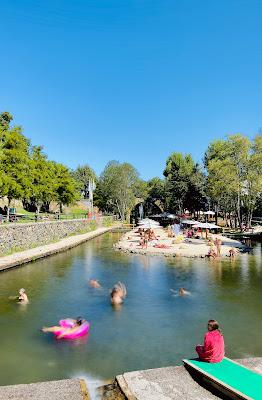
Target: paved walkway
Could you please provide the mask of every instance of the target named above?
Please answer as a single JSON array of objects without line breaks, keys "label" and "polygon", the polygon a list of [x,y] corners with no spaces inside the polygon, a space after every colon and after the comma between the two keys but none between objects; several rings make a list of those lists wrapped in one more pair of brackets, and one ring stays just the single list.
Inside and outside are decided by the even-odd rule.
[{"label": "paved walkway", "polygon": [[[181,367],[171,367],[154,369],[124,373],[125,374],[115,377],[121,389],[128,400],[182,400],[212,400],[221,398],[217,393],[213,394],[195,381],[184,367],[180,366]],[[262,374],[262,357],[260,358],[253,358],[237,360],[236,361],[257,372]]]},{"label": "paved walkway", "polygon": [[68,380],[63,380],[46,382],[42,382],[30,384],[25,384],[6,386],[0,386],[0,400],[68,400],[89,400],[90,398],[88,394],[86,386],[84,381],[80,379],[66,379]]},{"label": "paved walkway", "polygon": [[6,256],[0,257],[0,271],[32,261],[41,258],[69,249],[78,245],[84,242],[102,234],[110,230],[112,228],[99,228],[93,231],[83,234],[71,236],[63,239],[57,242],[37,247],[16,253]]}]

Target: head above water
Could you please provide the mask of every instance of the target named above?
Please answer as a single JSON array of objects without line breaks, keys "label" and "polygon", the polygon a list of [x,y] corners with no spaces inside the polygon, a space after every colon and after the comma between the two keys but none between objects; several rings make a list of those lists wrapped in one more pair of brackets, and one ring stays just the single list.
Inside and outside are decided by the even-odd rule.
[{"label": "head above water", "polygon": [[20,288],[22,289],[19,289],[19,294],[21,294],[25,293],[25,289],[24,288]]},{"label": "head above water", "polygon": [[208,331],[220,330],[219,329],[219,325],[217,321],[212,319],[208,321]]},{"label": "head above water", "polygon": [[81,325],[83,323],[83,319],[81,316],[76,318],[76,323],[77,325]]}]

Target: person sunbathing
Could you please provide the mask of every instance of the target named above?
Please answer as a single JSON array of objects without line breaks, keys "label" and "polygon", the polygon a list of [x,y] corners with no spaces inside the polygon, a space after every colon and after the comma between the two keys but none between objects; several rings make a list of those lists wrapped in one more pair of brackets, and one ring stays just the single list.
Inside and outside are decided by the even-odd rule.
[{"label": "person sunbathing", "polygon": [[110,291],[110,295],[111,303],[114,305],[122,304],[127,294],[126,286],[121,282],[118,282],[118,283],[114,285],[112,289]]},{"label": "person sunbathing", "polygon": [[157,248],[169,249],[170,247],[171,246],[161,243],[163,244],[159,243],[157,244],[155,244],[154,247]]}]

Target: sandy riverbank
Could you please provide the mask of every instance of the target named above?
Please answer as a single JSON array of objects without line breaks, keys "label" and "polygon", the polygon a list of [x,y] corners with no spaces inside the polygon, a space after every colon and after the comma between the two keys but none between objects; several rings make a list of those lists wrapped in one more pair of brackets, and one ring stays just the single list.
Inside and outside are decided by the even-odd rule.
[{"label": "sandy riverbank", "polygon": [[[158,240],[150,241],[147,248],[142,249],[139,243],[140,238],[137,232],[137,228],[124,234],[114,247],[116,250],[120,250],[126,252],[142,254],[160,255],[171,256],[179,256],[191,258],[200,257],[206,257],[210,251],[210,247],[205,239],[185,239],[179,243],[175,243],[174,238],[169,238],[166,231],[161,227],[154,229]],[[230,248],[236,248],[237,252],[236,257],[242,252],[249,250],[245,245],[238,241],[221,235],[213,235],[212,236],[213,241],[217,237],[222,240],[221,253],[221,257],[228,257]],[[164,246],[167,248],[158,248],[154,246],[159,244]]]}]

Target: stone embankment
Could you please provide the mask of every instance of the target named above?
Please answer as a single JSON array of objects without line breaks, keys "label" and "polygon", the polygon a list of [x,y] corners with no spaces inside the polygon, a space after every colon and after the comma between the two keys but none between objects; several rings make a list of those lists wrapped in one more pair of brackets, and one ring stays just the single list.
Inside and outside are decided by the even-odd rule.
[{"label": "stone embankment", "polygon": [[110,228],[99,228],[94,231],[79,235],[71,236],[63,239],[55,243],[48,244],[12,254],[6,256],[0,257],[0,271],[26,263],[66,250],[76,246],[84,242],[102,234],[112,229]]},{"label": "stone embankment", "polygon": [[0,224],[0,256],[11,252],[24,250],[38,246],[47,244],[62,239],[71,235],[89,232],[96,228],[96,223],[91,221],[91,222],[86,219],[73,219],[75,220],[52,221],[48,221],[33,223],[22,223]]},{"label": "stone embankment", "polygon": [[[154,228],[157,240],[148,241],[147,248],[142,248],[140,244],[140,237],[138,232],[137,234],[137,229],[130,231],[123,235],[119,241],[114,246],[115,250],[119,250],[127,253],[170,256],[174,257],[178,256],[190,258],[196,258],[198,257],[203,258],[207,257],[211,248],[207,240],[201,239],[188,239],[181,237],[177,240],[174,238],[169,238],[166,231],[162,228]],[[216,237],[220,239],[222,243],[221,248],[221,257],[229,257],[229,251],[233,248],[236,255],[241,252],[245,252],[251,250],[249,248],[237,240],[231,239],[221,235],[209,235],[212,239],[214,243]]]}]

